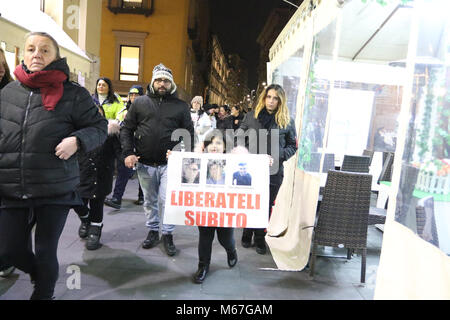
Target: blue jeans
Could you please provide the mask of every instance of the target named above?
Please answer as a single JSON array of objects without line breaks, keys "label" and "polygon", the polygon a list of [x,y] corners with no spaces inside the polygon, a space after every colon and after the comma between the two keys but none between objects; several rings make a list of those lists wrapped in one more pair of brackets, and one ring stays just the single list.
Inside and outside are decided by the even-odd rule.
[{"label": "blue jeans", "polygon": [[134,170],[127,167],[126,167],[122,161],[118,160],[117,163],[117,176],[113,193],[113,198],[115,198],[120,201],[121,201],[127,184],[129,179],[133,176],[134,172]]},{"label": "blue jeans", "polygon": [[[137,163],[137,171],[139,180],[144,196],[144,210],[147,217],[146,226],[152,231],[159,231],[160,227],[160,223],[163,219],[165,206],[167,181],[167,165],[151,166],[145,165],[141,163]],[[163,234],[170,234],[175,230],[175,225],[162,224],[161,230]]]}]

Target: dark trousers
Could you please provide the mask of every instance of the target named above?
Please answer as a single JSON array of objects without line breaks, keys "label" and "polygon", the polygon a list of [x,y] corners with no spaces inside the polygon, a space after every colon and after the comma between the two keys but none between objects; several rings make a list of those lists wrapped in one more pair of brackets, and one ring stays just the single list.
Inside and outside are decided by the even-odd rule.
[{"label": "dark trousers", "polygon": [[[52,297],[57,279],[59,266],[57,258],[57,249],[60,236],[63,230],[70,207],[61,205],[45,205],[43,206],[28,208],[3,208],[0,217],[0,255],[5,262],[16,267],[26,273],[30,274],[35,283],[35,290],[33,296],[36,298],[47,299]],[[36,225],[35,234],[35,252],[32,251],[32,228]]]},{"label": "dark trousers", "polygon": [[[127,184],[129,179],[133,176],[134,172],[134,170],[127,167],[126,167],[122,161],[118,160],[117,163],[117,177],[115,183],[113,194],[113,198],[117,199],[117,200],[121,201]],[[139,183],[139,193],[138,195],[139,199],[143,199],[143,193]]]},{"label": "dark trousers", "polygon": [[211,227],[198,227],[199,231],[199,241],[198,248],[199,260],[199,264],[204,265],[209,265],[211,260],[212,244],[217,230],[218,242],[224,247],[227,252],[235,250],[234,230],[233,228]]},{"label": "dark trousers", "polygon": [[[251,239],[254,233],[254,239],[255,243],[258,247],[263,245],[265,240],[264,238],[266,234],[266,229],[262,228],[245,228],[243,231],[243,236],[251,241]],[[282,184],[270,184],[269,193],[269,221],[271,216],[274,203],[281,185]]]},{"label": "dark trousers", "polygon": [[90,222],[98,223],[102,223],[103,219],[104,207],[105,196],[100,196],[102,197],[98,197],[91,199],[83,198],[84,205],[80,206],[74,206],[74,210],[80,218],[89,215],[88,218]]},{"label": "dark trousers", "polygon": [[[11,266],[12,265],[8,265],[6,262],[5,263],[2,259],[0,255],[0,271],[5,270]],[[1,207],[0,209],[0,217],[1,215]],[[1,203],[1,197],[0,199],[0,205]]]}]

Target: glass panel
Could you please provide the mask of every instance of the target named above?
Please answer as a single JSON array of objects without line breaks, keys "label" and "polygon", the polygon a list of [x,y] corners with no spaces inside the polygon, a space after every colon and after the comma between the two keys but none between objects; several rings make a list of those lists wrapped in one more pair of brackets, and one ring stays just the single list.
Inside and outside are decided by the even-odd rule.
[{"label": "glass panel", "polygon": [[120,76],[120,80],[125,81],[138,81],[138,76],[133,75],[129,75],[121,74]]},{"label": "glass panel", "polygon": [[441,0],[426,0],[417,4],[421,6],[419,11],[421,15],[419,19],[418,45],[416,52],[412,93],[408,131],[406,135],[405,147],[402,159],[402,168],[395,217],[396,221],[410,228],[425,240],[438,247],[447,254],[450,255],[450,136],[449,132],[450,98],[450,27],[448,17],[450,6],[449,1]]},{"label": "glass panel", "polygon": [[[305,104],[303,112],[299,146],[299,156],[297,166],[301,169],[312,172],[319,172],[321,157],[324,152],[323,145],[323,140],[328,109],[328,99],[330,88],[330,69],[325,69],[332,64],[332,53],[334,41],[336,34],[336,21],[335,20],[314,37],[307,86],[305,94]],[[334,155],[327,155],[327,165],[323,165],[325,173],[329,169],[334,169]]]},{"label": "glass panel", "polygon": [[338,60],[336,67],[335,88],[329,127],[327,151],[335,154],[342,161],[344,154],[361,156],[367,150],[378,152],[372,164],[378,170],[372,170],[376,182],[383,166],[381,153],[394,152],[396,147],[398,124],[402,99],[405,68],[398,67],[398,62],[406,59],[411,19],[411,8],[399,5],[394,1],[388,4],[382,5],[378,3],[364,3],[360,1],[353,1],[344,8],[342,23],[342,29]]},{"label": "glass panel", "polygon": [[300,48],[291,56],[273,71],[272,78],[272,83],[281,85],[284,89],[286,93],[287,99],[287,103],[291,117],[295,120],[296,116],[297,102],[297,98],[300,81],[301,69],[303,59],[303,55],[304,49]]},{"label": "glass panel", "polygon": [[129,74],[134,74],[138,75],[139,71],[139,52],[140,48],[138,47],[125,46],[121,46],[120,69],[121,77],[122,73]]}]

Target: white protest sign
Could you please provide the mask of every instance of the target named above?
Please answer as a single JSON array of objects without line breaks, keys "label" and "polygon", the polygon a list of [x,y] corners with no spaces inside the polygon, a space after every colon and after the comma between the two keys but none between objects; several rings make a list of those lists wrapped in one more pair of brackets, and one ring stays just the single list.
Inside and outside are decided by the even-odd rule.
[{"label": "white protest sign", "polygon": [[168,161],[167,189],[164,218],[164,224],[196,226],[246,228],[266,228],[268,224],[269,186],[269,159],[267,155],[247,154],[227,154],[180,152],[172,152]]}]

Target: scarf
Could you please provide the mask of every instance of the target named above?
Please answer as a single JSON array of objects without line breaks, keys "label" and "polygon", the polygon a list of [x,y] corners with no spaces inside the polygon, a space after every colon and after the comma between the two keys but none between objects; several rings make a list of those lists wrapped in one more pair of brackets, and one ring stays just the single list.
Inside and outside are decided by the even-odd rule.
[{"label": "scarf", "polygon": [[218,121],[219,120],[223,120],[229,116],[228,114],[223,114],[223,115],[219,113],[217,116]]},{"label": "scarf", "polygon": [[18,80],[29,88],[40,89],[41,94],[44,107],[48,111],[53,111],[63,94],[63,82],[67,79],[67,75],[63,72],[59,70],[45,70],[34,72],[27,72],[26,66],[22,63],[15,68],[14,74]]},{"label": "scarf", "polygon": [[277,127],[275,120],[275,113],[271,114],[268,113],[266,109],[267,108],[263,108],[258,115],[258,120],[263,127],[268,130],[270,130],[273,126]]},{"label": "scarf", "polygon": [[103,105],[103,103],[106,99],[107,101],[108,96],[107,94],[98,94],[98,100],[100,105]]}]

